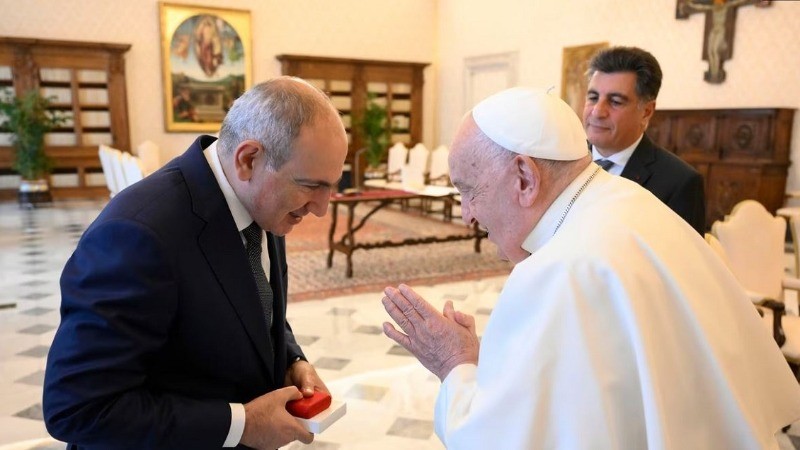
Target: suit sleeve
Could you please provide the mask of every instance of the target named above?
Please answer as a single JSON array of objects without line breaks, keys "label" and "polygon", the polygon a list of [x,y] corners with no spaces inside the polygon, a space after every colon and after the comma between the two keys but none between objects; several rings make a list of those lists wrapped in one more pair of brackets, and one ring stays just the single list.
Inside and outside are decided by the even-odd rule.
[{"label": "suit sleeve", "polygon": [[693,172],[691,176],[686,179],[684,183],[680,184],[671,197],[667,204],[672,209],[694,228],[702,236],[706,231],[705,196],[704,191],[703,178],[699,173]]},{"label": "suit sleeve", "polygon": [[61,279],[62,298],[61,321],[48,357],[44,388],[43,409],[47,429],[55,438],[87,447],[118,448],[220,448],[229,430],[231,417],[229,404],[224,401],[189,398],[160,391],[148,383],[148,375],[155,354],[165,346],[176,316],[178,293],[169,258],[163,244],[150,229],[131,221],[111,220],[92,227],[83,238],[65,267]]}]

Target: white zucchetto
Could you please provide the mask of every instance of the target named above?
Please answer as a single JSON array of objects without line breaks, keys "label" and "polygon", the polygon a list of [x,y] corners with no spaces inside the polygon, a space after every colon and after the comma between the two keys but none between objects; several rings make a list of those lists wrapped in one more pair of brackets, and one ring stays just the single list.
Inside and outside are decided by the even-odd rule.
[{"label": "white zucchetto", "polygon": [[554,160],[576,160],[588,155],[587,139],[581,121],[569,105],[555,95],[550,95],[543,89],[516,87],[502,91],[483,100],[472,109],[472,116],[480,130],[494,142],[508,150],[520,154],[538,158]]}]

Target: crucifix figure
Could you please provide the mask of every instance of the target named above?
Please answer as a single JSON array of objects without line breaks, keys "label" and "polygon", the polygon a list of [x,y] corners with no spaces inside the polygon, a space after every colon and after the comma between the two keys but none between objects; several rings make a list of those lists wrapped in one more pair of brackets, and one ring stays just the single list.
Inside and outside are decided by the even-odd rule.
[{"label": "crucifix figure", "polygon": [[687,19],[691,14],[701,12],[706,14],[706,19],[703,55],[703,59],[709,62],[709,70],[705,72],[704,78],[708,83],[721,84],[725,78],[725,72],[722,66],[723,62],[731,58],[733,49],[733,38],[735,29],[736,11],[739,6],[754,4],[758,6],[768,6],[772,2],[768,0],[677,0],[676,19]]}]

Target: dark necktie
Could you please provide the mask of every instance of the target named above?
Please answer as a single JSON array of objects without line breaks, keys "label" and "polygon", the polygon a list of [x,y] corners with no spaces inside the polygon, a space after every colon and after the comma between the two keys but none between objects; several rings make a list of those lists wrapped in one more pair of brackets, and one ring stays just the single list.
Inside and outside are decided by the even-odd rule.
[{"label": "dark necktie", "polygon": [[271,329],[272,321],[272,313],[273,293],[264,271],[261,261],[262,245],[262,230],[255,221],[242,231],[246,241],[246,250],[249,262],[256,282],[257,288],[263,311],[265,322],[269,331]]},{"label": "dark necktie", "polygon": [[605,159],[599,159],[594,162],[597,164],[605,170],[608,171],[615,163],[612,161]]}]

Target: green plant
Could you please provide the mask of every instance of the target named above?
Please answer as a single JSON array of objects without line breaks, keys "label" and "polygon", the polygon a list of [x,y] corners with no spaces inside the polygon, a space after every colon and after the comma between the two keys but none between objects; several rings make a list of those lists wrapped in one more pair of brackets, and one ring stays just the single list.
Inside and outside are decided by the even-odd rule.
[{"label": "green plant", "polygon": [[49,173],[52,167],[52,162],[44,150],[44,137],[47,132],[67,121],[68,117],[64,114],[49,110],[51,99],[42,97],[37,90],[33,89],[18,97],[7,97],[0,100],[0,111],[5,117],[0,118],[0,126],[4,131],[12,133],[12,144],[16,150],[16,154],[12,167],[26,180],[38,179]]},{"label": "green plant", "polygon": [[390,131],[388,125],[388,116],[386,108],[376,103],[374,94],[368,94],[368,103],[363,115],[358,122],[358,128],[365,143],[365,158],[370,166],[376,167],[381,163],[389,143],[390,137]]}]

